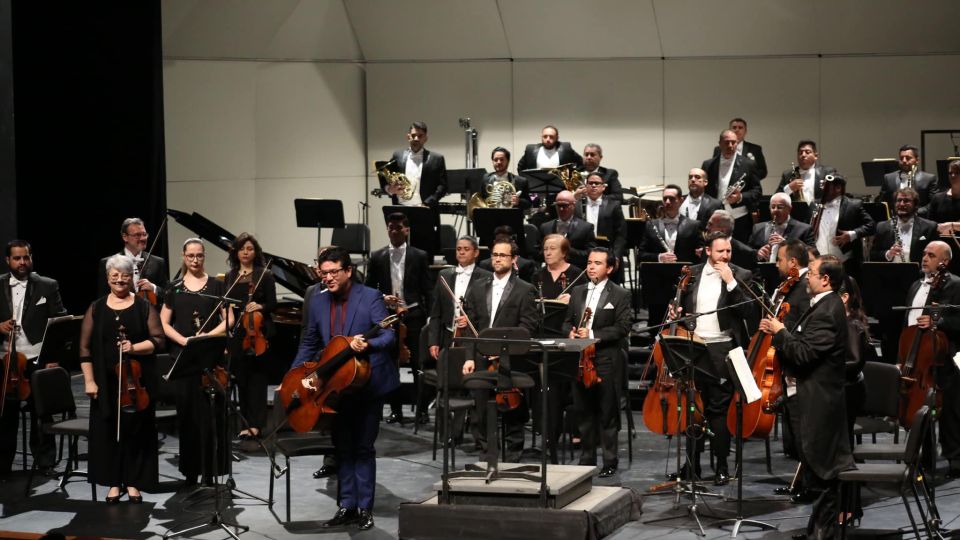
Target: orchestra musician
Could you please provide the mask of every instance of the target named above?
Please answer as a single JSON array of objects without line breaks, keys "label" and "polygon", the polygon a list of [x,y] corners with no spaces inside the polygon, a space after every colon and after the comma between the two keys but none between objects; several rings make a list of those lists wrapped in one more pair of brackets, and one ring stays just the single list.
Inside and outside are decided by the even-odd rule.
[{"label": "orchestra musician", "polygon": [[[619,204],[623,199],[622,186],[619,179],[619,175],[617,170],[604,167],[599,164],[603,157],[601,145],[594,143],[589,143],[584,147],[583,158],[583,165],[578,169],[585,180],[592,174],[599,174],[606,186],[604,195],[613,199]],[[580,199],[587,195],[586,186],[583,186],[575,191],[575,198]]]},{"label": "orchestra musician", "polygon": [[[339,508],[333,517],[321,525],[326,528],[356,523],[362,531],[374,526],[373,510],[376,481],[376,452],[375,445],[382,413],[384,396],[397,389],[400,384],[398,367],[390,354],[395,341],[395,332],[388,328],[365,340],[362,335],[388,316],[382,292],[352,281],[353,267],[349,253],[335,246],[319,256],[319,273],[328,293],[311,295],[307,330],[291,368],[301,367],[305,362],[315,360],[334,336],[352,337],[350,347],[359,357],[370,361],[370,381],[356,393],[343,395],[339,400],[333,422],[332,435],[339,465],[337,499]],[[314,388],[314,378],[305,378],[301,383],[307,388]]]},{"label": "orchestra musician", "polygon": [[[227,287],[223,282],[205,272],[205,246],[200,238],[189,238],[183,243],[181,277],[167,289],[160,317],[170,356],[176,360],[191,337],[226,334],[226,309],[214,297],[224,297]],[[179,458],[179,471],[184,475],[187,486],[196,485],[200,474],[205,485],[211,483],[215,472],[225,472],[227,468],[228,448],[225,440],[218,441],[216,463],[210,453],[204,451],[213,441],[204,441],[211,433],[211,422],[216,414],[216,426],[223,426],[224,416],[221,395],[213,411],[202,390],[200,375],[170,379],[174,387],[177,413],[177,431],[180,437]],[[221,438],[224,430],[218,428],[216,436]]]},{"label": "orchestra musician", "polygon": [[910,188],[898,189],[895,196],[894,218],[879,223],[870,251],[870,260],[881,262],[921,262],[926,244],[938,238],[937,223],[917,215],[919,196],[915,190]]},{"label": "orchestra musician", "polygon": [[873,235],[876,229],[874,220],[865,209],[861,200],[852,198],[846,195],[846,178],[839,174],[826,175],[823,190],[824,203],[817,211],[823,215],[814,216],[812,226],[819,224],[814,228],[815,246],[821,255],[833,254],[842,262],[847,273],[855,277],[859,276],[860,263],[863,257],[862,240],[866,237]]},{"label": "orchestra musician", "polygon": [[[825,176],[836,172],[833,168],[820,165],[818,161],[819,157],[816,142],[808,138],[798,141],[796,166],[798,170],[792,168],[784,171],[776,191],[786,193],[793,200],[806,202],[810,205],[820,200],[822,194],[821,185]],[[809,205],[802,215],[798,215],[798,220],[810,224],[811,216],[811,207]]]},{"label": "orchestra musician", "polygon": [[[742,118],[733,118],[728,125],[729,129],[734,132],[737,138],[737,142],[736,151],[737,155],[744,156],[754,164],[757,174],[758,181],[763,180],[767,175],[767,165],[760,145],[746,141],[745,140],[747,132],[747,122]],[[713,156],[715,157],[721,154],[721,146],[716,146],[713,152]]]},{"label": "orchestra musician", "polygon": [[[117,254],[106,259],[105,272],[111,293],[91,303],[86,311],[82,325],[80,343],[80,366],[84,376],[85,392],[91,399],[89,426],[88,475],[92,483],[109,487],[105,502],[116,504],[126,492],[131,503],[142,503],[141,488],[152,489],[159,479],[157,436],[154,401],[157,383],[156,352],[164,345],[165,339],[158,313],[149,302],[133,294],[135,263],[129,256]],[[132,364],[130,358],[138,362],[141,376],[136,384],[144,387],[150,400],[147,408],[135,407],[128,411],[119,406],[118,388],[122,383],[125,391],[130,385],[127,380],[134,372],[124,373]],[[121,371],[125,381],[118,380],[117,367],[122,355],[125,360]]]},{"label": "orchestra musician", "polygon": [[[528,283],[534,284],[534,277],[540,265],[535,261],[519,255],[515,258],[514,267],[514,271],[520,279]],[[508,225],[502,225],[494,228],[492,244],[501,241],[512,242],[516,242],[516,236],[512,227]],[[491,273],[493,272],[493,264],[492,257],[488,257],[477,262],[477,267]]]},{"label": "orchestra musician", "polygon": [[699,222],[701,230],[705,230],[708,220],[715,210],[722,209],[723,205],[719,200],[705,192],[707,184],[707,173],[699,168],[692,168],[688,174],[688,193],[680,207],[679,213],[688,219],[693,219]]},{"label": "orchestra musician", "polygon": [[[387,231],[390,244],[371,253],[367,268],[365,286],[382,291],[388,308],[403,310],[403,321],[407,328],[406,342],[397,346],[406,345],[410,352],[410,366],[413,370],[415,387],[420,377],[419,336],[430,308],[429,256],[426,252],[409,244],[410,228],[409,219],[403,214],[398,212],[387,216]],[[398,392],[388,398],[391,410],[386,423],[403,423],[402,394]],[[426,406],[418,408],[417,422],[424,424],[428,422]]]},{"label": "orchestra musician", "polygon": [[[57,281],[33,272],[32,248],[27,241],[16,239],[8,242],[6,246],[6,264],[9,270],[0,276],[0,351],[5,357],[10,350],[10,336],[16,325],[15,351],[25,356],[27,360],[25,372],[21,374],[28,380],[34,371],[41,368],[56,367],[56,362],[41,366],[37,364],[48,319],[66,314],[61,298]],[[19,422],[20,401],[17,396],[8,394],[0,426],[0,479],[9,475],[16,453]],[[41,435],[40,420],[34,413],[32,394],[26,401],[30,416],[30,449],[38,469],[47,476],[55,474],[56,448],[53,435]]]},{"label": "orchestra musician", "polygon": [[435,361],[439,359],[440,352],[451,345],[458,308],[439,280],[444,279],[458,300],[465,297],[468,290],[485,278],[492,276],[492,272],[479,268],[476,263],[479,255],[479,244],[474,236],[461,236],[456,243],[456,254],[457,266],[453,268],[446,268],[440,271],[437,284],[434,289],[428,328],[428,352]]},{"label": "orchestra musician", "polygon": [[719,139],[719,154],[703,162],[700,168],[707,173],[708,181],[705,192],[720,200],[735,220],[734,238],[747,243],[753,224],[751,213],[756,207],[762,195],[762,190],[756,161],[736,153],[739,142],[736,133],[732,130],[728,129],[721,132]]},{"label": "orchestra musician", "polygon": [[847,435],[844,392],[845,364],[848,358],[848,329],[846,313],[841,299],[835,292],[843,285],[844,273],[841,263],[818,259],[811,262],[807,275],[808,287],[812,296],[810,309],[789,329],[775,318],[768,316],[761,321],[760,330],[773,336],[773,345],[777,350],[784,376],[786,418],[791,427],[802,466],[806,472],[807,487],[823,489],[814,504],[806,529],[807,538],[835,538],[839,533],[836,483],[839,472],[854,467]]},{"label": "orchestra musician", "polygon": [[591,224],[575,215],[575,198],[572,192],[564,190],[558,193],[554,204],[556,208],[557,218],[540,225],[541,238],[551,234],[560,234],[566,237],[570,243],[569,261],[573,264],[582,268],[586,266],[587,255],[590,249],[596,246],[596,240],[594,228]]},{"label": "orchestra musician", "polygon": [[941,235],[952,235],[960,231],[960,160],[953,160],[948,165],[948,175],[950,187],[946,192],[942,192],[932,197],[926,213],[926,218],[938,223],[938,230]]},{"label": "orchestra musician", "polygon": [[[162,302],[165,289],[169,283],[166,262],[163,258],[151,253],[148,261],[146,251],[149,236],[141,219],[136,217],[124,219],[121,228],[121,237],[125,247],[119,254],[133,258],[135,264],[133,289],[135,293],[145,288],[152,291],[158,300],[158,304]],[[104,274],[98,271],[98,294],[105,295],[109,292],[110,288]],[[105,266],[108,256],[100,260],[100,270]]]},{"label": "orchestra musician", "polygon": [[526,178],[512,174],[508,170],[511,158],[510,150],[499,146],[493,149],[491,156],[494,171],[484,176],[479,195],[487,199],[489,189],[496,182],[506,181],[513,185],[515,191],[509,202],[509,206],[526,210],[530,208],[532,204],[531,196]]},{"label": "orchestra musician", "polygon": [[[573,382],[573,390],[582,450],[579,465],[597,466],[596,449],[602,448],[602,466],[598,477],[605,478],[616,474],[618,463],[618,444],[620,399],[623,392],[628,341],[632,320],[631,298],[629,292],[609,279],[618,262],[614,253],[606,248],[592,248],[588,257],[587,275],[590,281],[573,289],[564,327],[570,339],[579,338],[599,339],[595,346],[596,353],[594,362],[600,381],[588,389],[581,383]],[[586,308],[591,310],[592,316],[581,326]]]},{"label": "orchestra musician", "polygon": [[770,198],[769,205],[772,220],[755,224],[750,238],[749,245],[757,250],[756,257],[758,262],[776,262],[778,251],[778,246],[787,239],[799,239],[810,246],[814,245],[812,230],[810,226],[791,217],[792,204],[789,196],[781,192],[777,192]]},{"label": "orchestra musician", "polygon": [[[586,196],[582,198],[579,207],[580,215],[589,223],[593,225],[598,242],[612,250],[618,261],[622,260],[627,245],[626,224],[620,202],[614,198],[605,195],[606,185],[601,175],[597,173],[592,173],[586,179]],[[619,263],[610,278],[619,284],[623,284],[623,271]]]},{"label": "orchestra musician", "polygon": [[581,275],[582,269],[567,262],[567,256],[569,249],[569,241],[560,234],[551,234],[543,239],[543,256],[545,265],[538,273],[535,281],[538,287],[538,295],[546,299],[557,300],[567,304],[570,298],[569,288],[578,279],[586,281]]},{"label": "orchestra musician", "polygon": [[416,121],[409,126],[407,134],[408,147],[397,150],[393,153],[389,168],[393,172],[404,174],[412,184],[413,194],[410,200],[404,200],[398,196],[401,190],[398,186],[384,186],[384,190],[392,196],[393,205],[416,206],[428,206],[436,212],[438,201],[448,192],[447,173],[444,156],[437,152],[429,151],[424,147],[428,139],[428,127],[423,121]]},{"label": "orchestra musician", "polygon": [[[267,388],[273,367],[274,357],[268,342],[277,334],[272,315],[277,303],[275,279],[271,271],[267,269],[262,249],[256,238],[248,233],[241,233],[234,241],[229,252],[228,261],[230,268],[225,277],[225,283],[233,286],[228,296],[242,302],[239,318],[246,314],[261,313],[261,328],[251,327],[254,323],[248,317],[247,322],[231,320],[230,324],[237,329],[230,346],[232,363],[231,370],[236,376],[240,410],[248,425],[237,434],[241,440],[258,437],[267,417]],[[269,347],[259,355],[254,348],[244,348],[246,336],[256,336],[259,331]],[[247,340],[248,347],[254,345],[251,340]]]},{"label": "orchestra musician", "polygon": [[[531,336],[535,335],[539,323],[536,307],[534,286],[518,278],[513,271],[517,250],[516,244],[501,237],[492,246],[493,276],[485,277],[467,289],[464,299],[464,315],[457,318],[457,326],[462,329],[467,328],[467,318],[478,331],[493,327],[521,327],[529,331]],[[506,447],[503,452],[505,462],[519,462],[524,442],[524,425],[528,419],[528,406],[522,402],[519,407],[503,413]],[[476,407],[472,415],[472,428],[474,439],[481,445],[481,460],[486,460],[488,444],[486,437],[486,403],[488,396],[482,391],[476,391]],[[487,367],[487,359],[481,356],[466,359],[462,370],[465,375]]]},{"label": "orchestra musician", "polygon": [[[899,171],[895,171],[884,175],[879,195],[878,201],[887,203],[888,207],[892,209],[895,204],[895,196],[897,191],[904,188],[912,188],[917,192],[919,199],[918,210],[926,208],[930,201],[939,192],[938,179],[934,174],[919,170],[919,149],[912,145],[902,145],[898,152]],[[912,186],[910,177],[913,173]]]},{"label": "orchestra musician", "polygon": [[[712,233],[707,239],[705,250],[707,261],[691,268],[692,282],[681,298],[680,309],[669,313],[671,320],[687,313],[707,313],[715,310],[719,311],[697,317],[695,333],[705,341],[710,355],[710,368],[717,377],[707,376],[698,371],[695,380],[704,404],[704,414],[712,432],[711,447],[716,458],[714,481],[715,485],[725,485],[729,480],[727,461],[730,448],[730,435],[726,423],[726,417],[733,392],[733,385],[727,376],[726,355],[735,347],[747,348],[750,337],[756,328],[758,307],[750,303],[743,303],[752,298],[745,288],[752,278],[751,272],[730,263],[732,249],[730,237],[724,233]],[[687,463],[679,475],[685,479],[691,465],[695,476],[700,477],[700,456],[704,442],[702,437],[693,449],[688,448]]]},{"label": "orchestra musician", "polygon": [[[731,262],[735,265],[752,271],[756,266],[757,262],[756,251],[747,244],[731,236],[730,240],[732,249]],[[732,235],[735,227],[735,221],[731,214],[725,210],[721,209],[715,211],[708,220],[706,229],[704,233],[705,238],[716,233],[722,233],[728,235]],[[703,261],[707,258],[702,247],[696,248],[697,260]]]},{"label": "orchestra musician", "polygon": [[559,130],[554,125],[547,125],[541,131],[541,143],[526,145],[523,155],[517,165],[518,173],[531,169],[551,169],[568,164],[573,164],[579,169],[583,164],[583,159],[571,146],[570,142],[559,142]]}]

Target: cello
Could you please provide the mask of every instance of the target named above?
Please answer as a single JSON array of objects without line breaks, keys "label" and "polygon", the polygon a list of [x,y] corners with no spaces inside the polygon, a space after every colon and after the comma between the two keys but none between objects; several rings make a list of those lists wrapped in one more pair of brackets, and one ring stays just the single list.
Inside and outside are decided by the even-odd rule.
[{"label": "cello", "polygon": [[[679,394],[682,390],[664,364],[663,351],[658,339],[649,358],[642,378],[646,380],[646,373],[652,362],[658,371],[654,382],[647,391],[643,406],[643,416],[646,427],[652,432],[669,436],[676,435],[678,431],[687,429],[686,420],[681,426],[681,407]],[[681,268],[676,294],[670,305],[679,308],[681,298],[691,282],[692,272],[688,265]],[[662,329],[660,336],[677,336],[690,337],[691,333],[674,322]],[[691,422],[700,422],[699,413],[704,408],[699,393],[696,393],[696,405],[697,417],[691,418]],[[669,322],[669,311],[664,321]]]},{"label": "cello", "polygon": [[20,327],[14,319],[11,330],[8,335],[8,352],[4,355],[3,364],[4,373],[2,390],[0,392],[0,414],[2,416],[7,399],[21,401],[25,400],[30,396],[31,388],[25,373],[27,361],[26,356],[16,350],[16,340]]},{"label": "cello", "polygon": [[[279,398],[285,409],[288,422],[295,431],[301,433],[312,430],[321,421],[329,421],[336,414],[335,405],[341,395],[352,393],[360,389],[368,382],[371,375],[371,367],[367,360],[357,357],[350,345],[352,338],[340,335],[332,337],[316,361],[309,361],[298,367],[290,369],[284,377],[279,390]],[[388,316],[363,334],[363,339],[367,340],[397,321],[399,317],[395,314]],[[312,388],[305,388],[301,382],[305,379],[312,379]]]},{"label": "cello", "polygon": [[[934,369],[947,361],[949,342],[945,333],[936,327],[939,314],[935,311],[931,315],[932,326],[928,329],[922,329],[915,325],[906,327],[901,332],[898,355],[898,366],[901,371],[899,414],[899,423],[908,431],[911,427],[914,413],[924,404],[925,397],[929,389],[936,389]],[[941,262],[931,281],[928,301],[943,283],[947,273],[947,265]]]},{"label": "cello", "polygon": [[122,342],[127,340],[126,329],[121,323],[118,329],[118,348],[119,360],[115,367],[118,383],[117,422],[116,441],[120,442],[120,435],[121,413],[131,413],[145,410],[150,402],[148,393],[141,383],[142,370],[139,361],[123,357]]}]

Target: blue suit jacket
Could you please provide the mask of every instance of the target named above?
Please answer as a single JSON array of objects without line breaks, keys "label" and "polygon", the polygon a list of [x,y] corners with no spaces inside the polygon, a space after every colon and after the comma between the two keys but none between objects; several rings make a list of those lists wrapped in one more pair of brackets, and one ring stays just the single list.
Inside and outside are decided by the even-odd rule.
[{"label": "blue suit jacket", "polygon": [[[366,354],[372,369],[370,381],[361,392],[371,397],[383,396],[400,386],[398,367],[388,353],[395,340],[395,333],[391,328],[380,330],[378,334],[368,340],[370,346]],[[325,292],[310,296],[306,332],[302,339],[297,355],[291,367],[297,367],[308,361],[315,360],[321,351],[330,340],[330,314],[331,294]],[[352,283],[347,306],[347,317],[344,335],[351,336],[365,333],[389,315],[387,311],[381,292],[357,283]]]}]

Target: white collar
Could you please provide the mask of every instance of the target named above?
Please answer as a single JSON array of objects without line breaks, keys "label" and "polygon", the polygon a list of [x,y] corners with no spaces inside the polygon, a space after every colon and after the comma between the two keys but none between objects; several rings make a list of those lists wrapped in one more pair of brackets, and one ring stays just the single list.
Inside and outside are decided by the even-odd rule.
[{"label": "white collar", "polygon": [[406,250],[407,244],[405,241],[401,246],[397,247],[396,247],[391,244],[389,247],[389,249],[391,253],[395,251],[400,251],[402,252]]},{"label": "white collar", "polygon": [[705,262],[703,274],[705,277],[708,276],[719,275],[719,273],[708,261],[706,264]]},{"label": "white collar", "polygon": [[422,157],[424,152],[424,148],[421,148],[419,151],[415,152],[411,149],[408,146],[408,152],[410,157]]},{"label": "white collar", "polygon": [[807,272],[808,271],[808,267],[804,267],[799,269],[798,276],[800,277],[804,276]]},{"label": "white collar", "polygon": [[605,278],[598,283],[593,283],[592,281],[588,283],[588,290],[593,289],[597,291],[602,291],[609,279]]},{"label": "white collar", "polygon": [[471,275],[475,267],[475,262],[465,267],[458,265],[455,269],[455,273],[460,274]]},{"label": "white collar", "polygon": [[590,206],[600,206],[602,202],[602,197],[599,198],[595,200],[588,197],[587,198],[587,204]]},{"label": "white collar", "polygon": [[816,305],[819,301],[829,294],[833,292],[832,290],[828,291],[825,291],[821,293],[819,293],[813,297],[811,298],[810,303],[811,308]]},{"label": "white collar", "polygon": [[495,272],[493,275],[493,285],[496,287],[504,287],[509,280],[511,276],[512,272],[506,274],[503,278],[499,278]]},{"label": "white collar", "polygon": [[840,196],[824,204],[825,207],[834,208],[838,208],[840,205],[842,198],[842,196]]},{"label": "white collar", "polygon": [[729,158],[724,157],[722,154],[720,155],[721,163],[728,162],[733,162],[736,158],[736,153],[733,157]]},{"label": "white collar", "polygon": [[9,280],[9,285],[11,286],[15,286],[20,285],[24,287],[26,287],[29,277],[28,279],[20,280],[17,278],[11,273]]},{"label": "white collar", "polygon": [[124,248],[124,255],[125,255],[134,259],[135,260],[140,261],[138,260],[143,260],[141,256],[142,255],[135,255],[127,249],[126,245]]},{"label": "white collar", "polygon": [[702,193],[700,197],[695,197],[690,194],[688,194],[687,199],[688,202],[693,203],[699,203],[702,199],[703,194]]}]

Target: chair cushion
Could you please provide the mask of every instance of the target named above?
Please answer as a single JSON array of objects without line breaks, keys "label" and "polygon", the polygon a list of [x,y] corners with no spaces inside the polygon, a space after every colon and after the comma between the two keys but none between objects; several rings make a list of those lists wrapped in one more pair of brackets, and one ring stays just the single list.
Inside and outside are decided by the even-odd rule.
[{"label": "chair cushion", "polygon": [[292,433],[286,432],[278,435],[275,444],[277,451],[289,457],[308,455],[316,455],[332,453],[334,449],[331,436],[314,432],[302,433]]},{"label": "chair cushion", "polygon": [[155,419],[157,422],[166,421],[170,421],[176,419],[177,415],[177,411],[174,409],[159,409],[155,411]]},{"label": "chair cushion", "polygon": [[864,444],[854,447],[853,452],[854,459],[869,460],[903,460],[906,449],[905,444],[896,444],[890,443],[888,444]]},{"label": "chair cushion", "polygon": [[89,430],[89,418],[76,418],[44,425],[42,430],[46,433],[54,435],[76,435],[83,436],[88,434]]},{"label": "chair cushion", "polygon": [[[475,405],[474,399],[470,398],[453,398],[453,397],[449,399],[449,406],[450,410],[465,410],[473,408]],[[442,402],[438,401],[438,405]]]},{"label": "chair cushion", "polygon": [[[480,371],[469,374],[464,377],[464,387],[470,389],[489,390],[493,390],[496,386],[498,379],[498,372]],[[534,387],[535,383],[532,377],[526,374],[517,372],[511,372],[511,381],[513,387],[524,389]]]},{"label": "chair cushion", "polygon": [[865,464],[857,464],[857,469],[840,472],[838,477],[841,481],[854,482],[893,483],[898,483],[902,482],[907,471],[907,465],[903,464],[886,464],[869,463]]},{"label": "chair cushion", "polygon": [[854,428],[854,434],[857,435],[877,433],[895,433],[899,428],[898,422],[882,418],[872,417],[857,417]]}]

